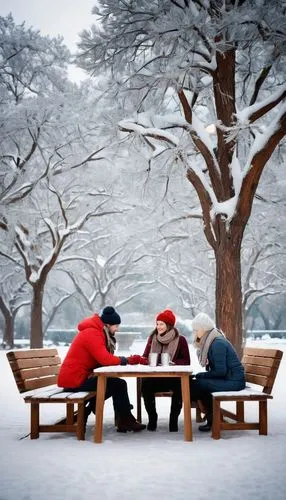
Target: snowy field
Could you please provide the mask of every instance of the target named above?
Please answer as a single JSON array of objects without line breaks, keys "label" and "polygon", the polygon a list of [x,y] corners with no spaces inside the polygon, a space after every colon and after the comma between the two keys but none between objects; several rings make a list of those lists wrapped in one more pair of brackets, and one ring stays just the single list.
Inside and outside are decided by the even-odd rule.
[{"label": "snowy field", "polygon": [[[105,403],[104,426],[104,443],[94,444],[92,438],[94,418],[89,418],[85,442],[80,442],[71,434],[42,434],[38,440],[23,438],[29,431],[29,406],[22,402],[11,373],[4,351],[0,351],[0,391],[1,403],[0,426],[1,453],[0,466],[0,500],[76,500],[80,499],[109,500],[140,500],[160,498],[164,500],[225,500],[273,500],[286,500],[286,341],[272,339],[268,341],[251,341],[248,345],[279,348],[285,352],[273,391],[274,399],[269,402],[269,436],[259,436],[257,431],[224,432],[221,441],[212,440],[209,434],[199,433],[193,412],[193,443],[184,442],[182,415],[180,419],[178,433],[168,433],[168,418],[170,401],[167,397],[157,400],[159,427],[156,433],[147,432],[119,434],[114,427],[112,405],[110,399]],[[42,412],[48,422],[63,415],[62,405],[47,405]],[[133,379],[128,379],[130,399],[135,404],[135,384]],[[133,346],[132,353],[142,353],[145,343],[137,341]],[[199,369],[194,351],[190,348],[193,368],[195,372]],[[256,405],[248,405],[248,415],[256,414]],[[67,348],[61,347],[59,352],[63,358]],[[143,421],[146,422],[146,414],[143,409]]]}]

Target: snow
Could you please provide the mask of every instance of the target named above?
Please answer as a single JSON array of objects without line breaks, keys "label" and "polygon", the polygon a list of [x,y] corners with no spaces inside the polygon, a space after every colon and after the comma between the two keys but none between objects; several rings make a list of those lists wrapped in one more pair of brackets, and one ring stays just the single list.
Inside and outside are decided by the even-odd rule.
[{"label": "snow", "polygon": [[[193,413],[193,442],[185,442],[183,438],[183,418],[181,413],[178,433],[168,433],[169,398],[158,398],[157,405],[159,424],[157,432],[148,432],[120,434],[115,431],[112,403],[110,399],[105,404],[103,444],[93,443],[93,418],[89,417],[85,442],[77,441],[73,434],[42,434],[38,440],[23,438],[29,433],[29,405],[25,405],[21,400],[5,355],[5,351],[0,351],[0,396],[2,401],[0,419],[0,434],[2,451],[0,462],[1,477],[0,486],[0,500],[49,500],[77,499],[114,500],[120,498],[127,500],[143,500],[161,497],[165,500],[186,500],[193,497],[197,500],[242,500],[269,500],[273,498],[280,500],[286,498],[285,464],[286,454],[286,431],[285,426],[286,404],[286,342],[274,339],[267,341],[251,341],[250,345],[279,348],[285,352],[273,391],[274,399],[269,401],[269,436],[259,436],[257,431],[245,431],[223,432],[223,438],[217,441],[212,440],[209,433],[200,433]],[[41,412],[46,419],[52,421],[62,416],[61,405],[46,405]],[[136,405],[135,379],[127,378],[131,402]],[[133,345],[132,352],[142,354],[145,343],[139,340]],[[192,368],[195,372],[199,369],[194,351],[191,347]],[[256,405],[248,404],[247,414],[256,414]],[[61,356],[66,352],[66,348],[59,348]],[[146,422],[146,414],[143,408],[143,421]]]},{"label": "snow", "polygon": [[247,174],[252,165],[252,162],[256,154],[263,150],[265,146],[271,138],[280,127],[280,121],[286,112],[286,102],[281,105],[279,111],[276,115],[272,122],[268,126],[264,128],[262,133],[256,131],[254,140],[249,152],[248,158],[243,172],[243,177]]},{"label": "snow", "polygon": [[286,91],[286,82],[285,84],[281,86],[278,90],[263,100],[259,102],[257,102],[252,105],[248,107],[246,107],[241,110],[237,111],[236,115],[239,122],[243,123],[247,123],[253,114],[260,110],[261,109],[269,105],[279,99]]},{"label": "snow", "polygon": [[[151,372],[176,372],[180,371],[181,372],[185,372],[189,373],[192,372],[192,367],[189,365],[172,366],[174,365],[166,366],[159,366],[150,368],[150,366],[141,364],[136,365],[116,366],[112,366],[108,367],[108,372]],[[99,372],[106,372],[106,367],[94,369],[95,373]]]},{"label": "snow", "polygon": [[170,143],[176,147],[179,143],[178,138],[173,134],[165,130],[159,128],[149,127],[151,128],[146,128],[142,126],[131,121],[125,120],[119,121],[119,127],[124,131],[126,130],[130,132],[131,131],[138,134],[138,135],[155,137],[156,138],[160,138],[165,141]]}]

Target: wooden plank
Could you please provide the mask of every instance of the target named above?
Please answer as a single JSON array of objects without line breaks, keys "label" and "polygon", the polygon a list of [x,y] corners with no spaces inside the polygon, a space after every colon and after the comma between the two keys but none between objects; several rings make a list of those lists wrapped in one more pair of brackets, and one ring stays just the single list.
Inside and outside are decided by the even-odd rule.
[{"label": "wooden plank", "polygon": [[87,401],[92,398],[96,396],[96,392],[73,393],[67,392],[63,392],[59,391],[59,393],[51,394],[51,396],[39,395],[35,394],[24,398],[25,403],[39,402],[40,403],[63,403],[70,404],[77,403],[83,401]]},{"label": "wooden plank", "polygon": [[142,387],[142,380],[139,376],[136,380],[136,392],[137,410],[137,420],[140,424],[142,421],[142,410],[141,405]]},{"label": "wooden plank", "polygon": [[7,357],[9,361],[12,360],[31,358],[38,358],[47,357],[58,356],[58,352],[57,349],[53,348],[49,348],[45,349],[31,349],[27,350],[11,351],[7,353],[6,354]]},{"label": "wooden plank", "polygon": [[272,367],[274,366],[279,367],[280,361],[281,360],[269,357],[262,358],[264,357],[247,356],[242,359],[242,361],[243,365],[266,366]]},{"label": "wooden plank", "polygon": [[216,396],[213,392],[213,400],[224,401],[258,401],[268,399],[273,399],[273,396],[268,394],[263,393],[259,394],[240,395],[238,391],[237,395],[236,396],[233,392],[231,396],[224,395]]},{"label": "wooden plank", "polygon": [[240,420],[237,415],[237,414],[225,409],[226,408],[221,408],[221,415],[224,417],[226,417],[236,421]]},{"label": "wooden plank", "polygon": [[94,442],[97,443],[101,443],[102,441],[103,420],[103,416],[105,396],[106,382],[106,378],[105,376],[100,374],[98,377],[97,389],[96,404],[96,421],[94,437]]},{"label": "wooden plank", "polygon": [[61,360],[58,356],[54,356],[56,357],[38,358],[20,359],[16,361],[12,361],[10,362],[10,366],[13,372],[18,370],[21,369],[26,369],[35,367],[61,365]]},{"label": "wooden plank", "polygon": [[244,364],[245,372],[247,375],[248,373],[258,375],[262,375],[267,377],[271,375],[273,367],[271,366],[265,366],[249,364]]},{"label": "wooden plank", "polygon": [[37,403],[33,403],[30,408],[30,412],[31,430],[31,439],[37,439],[39,436],[39,404]]},{"label": "wooden plank", "polygon": [[26,396],[24,396],[24,401],[27,402],[31,402],[29,401],[36,397],[39,399],[43,398],[47,399],[52,395],[58,394],[64,391],[62,390],[64,389],[57,387],[58,388],[53,387],[55,388],[47,389],[49,390],[38,391],[34,394],[29,394]]},{"label": "wooden plank", "polygon": [[19,389],[21,393],[22,392],[29,390],[31,390],[47,386],[58,383],[57,382],[57,377],[58,376],[54,375],[53,376],[49,376],[39,379],[35,379],[27,380],[23,382],[24,389]]},{"label": "wooden plank", "polygon": [[185,441],[192,441],[192,428],[191,415],[190,394],[190,390],[189,375],[185,374],[181,376],[181,386],[183,406],[184,418],[184,435]]},{"label": "wooden plank", "polygon": [[31,379],[39,378],[48,376],[49,375],[56,375],[59,373],[60,367],[57,365],[55,365],[51,367],[42,367],[29,369],[25,369],[18,371],[14,372],[14,376],[16,381],[25,381]]},{"label": "wooden plank", "polygon": [[275,349],[271,349],[259,348],[247,347],[249,348],[244,348],[243,353],[243,355],[252,355],[257,356],[274,358],[278,359],[282,359],[283,353],[281,350]]},{"label": "wooden plank", "polygon": [[84,403],[79,403],[78,406],[77,426],[76,429],[77,439],[80,440],[85,440],[85,429],[84,416],[84,412],[85,408]]},{"label": "wooden plank", "polygon": [[225,421],[221,422],[220,423],[220,430],[258,430],[259,428],[259,423],[239,422],[233,423],[223,422]]},{"label": "wooden plank", "polygon": [[246,376],[246,381],[254,384],[259,385],[263,387],[267,385],[268,379],[268,377],[260,375],[250,374],[252,373],[247,373]]},{"label": "wooden plank", "polygon": [[51,425],[53,424],[47,425],[40,425],[39,427],[39,431],[40,433],[45,432],[45,433],[60,432],[64,433],[65,432],[69,432],[73,433],[76,432],[77,428],[77,424],[76,423],[74,424],[57,424]]}]

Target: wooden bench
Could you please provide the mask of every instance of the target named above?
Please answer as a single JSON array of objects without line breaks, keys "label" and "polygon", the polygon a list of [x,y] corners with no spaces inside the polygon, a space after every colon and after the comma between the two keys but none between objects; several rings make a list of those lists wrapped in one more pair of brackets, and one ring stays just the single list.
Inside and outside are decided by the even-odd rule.
[{"label": "wooden bench", "polygon": [[[213,413],[212,438],[220,439],[222,430],[258,430],[260,435],[267,435],[267,422],[268,418],[267,409],[267,405],[268,399],[274,399],[271,394],[280,363],[283,355],[282,351],[274,349],[244,348],[242,362],[245,368],[246,380],[246,388],[240,391],[222,392],[216,392],[212,393],[213,401]],[[258,422],[245,422],[244,403],[254,401],[258,402]],[[230,401],[236,402],[236,413],[232,412],[221,407],[221,403]],[[226,421],[225,416],[233,421],[232,422]]]},{"label": "wooden bench", "polygon": [[[86,402],[96,395],[96,392],[66,392],[62,389],[56,386],[58,373],[60,368],[61,362],[57,349],[36,349],[13,351],[6,354],[12,370],[16,384],[20,393],[26,393],[24,397],[24,402],[30,404],[30,435],[31,439],[37,439],[42,432],[75,432],[78,440],[85,440],[85,434],[84,410]],[[66,418],[62,419],[54,424],[50,425],[46,425],[40,424],[40,404],[54,404],[62,403],[66,405]],[[77,405],[77,412],[74,411],[74,405]]]}]

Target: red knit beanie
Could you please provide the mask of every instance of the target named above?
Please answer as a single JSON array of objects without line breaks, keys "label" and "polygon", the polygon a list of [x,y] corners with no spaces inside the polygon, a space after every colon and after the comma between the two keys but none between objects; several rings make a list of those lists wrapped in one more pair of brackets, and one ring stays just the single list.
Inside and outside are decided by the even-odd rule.
[{"label": "red knit beanie", "polygon": [[176,318],[174,314],[170,309],[166,309],[157,315],[156,320],[157,321],[161,321],[169,325],[174,326],[176,322]]}]

